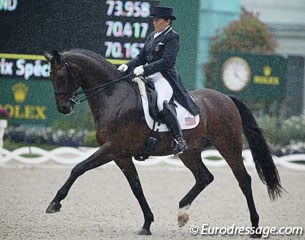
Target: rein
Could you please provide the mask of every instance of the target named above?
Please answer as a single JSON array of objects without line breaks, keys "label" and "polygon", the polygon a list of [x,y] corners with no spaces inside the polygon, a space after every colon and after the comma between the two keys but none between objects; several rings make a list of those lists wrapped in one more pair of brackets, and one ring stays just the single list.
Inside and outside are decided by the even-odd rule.
[{"label": "rein", "polygon": [[69,99],[72,101],[77,104],[81,103],[81,102],[85,101],[90,97],[100,92],[110,86],[114,84],[123,80],[128,79],[135,77],[135,74],[129,74],[127,75],[122,77],[114,81],[108,83],[102,84],[87,90],[80,90],[76,92],[76,95],[74,99]]},{"label": "rein", "polygon": [[54,93],[56,96],[65,95],[69,95],[69,100],[76,104],[80,104],[80,103],[85,101],[90,97],[100,92],[110,86],[123,80],[127,79],[131,79],[135,77],[135,74],[131,73],[116,80],[108,83],[102,84],[87,90],[82,90],[70,91],[70,90],[72,86],[72,70],[70,65],[65,56],[63,54],[62,58],[63,62],[68,74],[68,82],[69,90],[65,91],[61,91],[55,90]]}]

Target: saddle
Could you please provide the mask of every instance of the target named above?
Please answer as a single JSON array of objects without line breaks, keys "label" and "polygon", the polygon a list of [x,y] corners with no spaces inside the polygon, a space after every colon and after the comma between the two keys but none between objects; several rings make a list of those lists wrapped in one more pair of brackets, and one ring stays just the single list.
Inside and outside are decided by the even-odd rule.
[{"label": "saddle", "polygon": [[[143,161],[154,153],[160,141],[159,132],[166,132],[170,131],[167,127],[162,121],[157,105],[157,93],[154,86],[153,82],[152,82],[143,78],[136,77],[133,81],[137,83],[141,97],[145,119],[147,124],[151,130],[150,134],[147,137],[145,143],[145,147],[142,153],[133,157],[137,160]],[[191,129],[196,127],[199,123],[199,114],[194,116],[177,102],[172,98],[169,103],[176,112],[178,119],[182,129]]]},{"label": "saddle", "polygon": [[[151,81],[147,80],[144,78],[140,79],[145,83],[146,92],[148,103],[148,107],[149,113],[152,118],[155,122],[160,123],[162,122],[162,118],[160,117],[159,110],[157,106],[157,93],[155,89],[154,85]],[[177,105],[175,105],[174,100],[173,98],[172,98],[169,103],[171,105],[172,109],[176,110]],[[176,113],[177,115],[177,112]]]},{"label": "saddle", "polygon": [[[157,105],[157,93],[155,90],[153,83],[148,80],[138,77],[133,80],[138,84],[138,88],[141,98],[142,105],[146,122],[148,126],[151,130],[156,130],[157,128],[159,132],[168,132],[170,131],[166,125],[162,123],[162,119],[160,119],[159,112]],[[171,99],[170,104],[175,111],[182,130],[185,130],[195,128],[199,123],[199,114],[195,115],[192,114],[184,107],[177,101],[175,99]],[[158,125],[155,124],[158,123]]]}]

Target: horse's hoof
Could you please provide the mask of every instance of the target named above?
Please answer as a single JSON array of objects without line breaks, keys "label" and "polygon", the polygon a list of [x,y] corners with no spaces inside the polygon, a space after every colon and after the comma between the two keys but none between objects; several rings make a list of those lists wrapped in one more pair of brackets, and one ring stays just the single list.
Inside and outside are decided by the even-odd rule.
[{"label": "horse's hoof", "polygon": [[189,220],[189,216],[187,212],[190,206],[190,204],[187,205],[181,208],[179,208],[178,215],[178,225],[179,227],[183,227],[188,221]]},{"label": "horse's hoof", "polygon": [[251,234],[250,237],[251,238],[261,238],[262,234],[253,233],[255,234]]},{"label": "horse's hoof", "polygon": [[50,203],[46,211],[46,213],[55,213],[60,211],[61,205],[59,202],[54,202],[54,201]]},{"label": "horse's hoof", "polygon": [[138,235],[152,235],[151,231],[148,229],[142,228],[138,233]]},{"label": "horse's hoof", "polygon": [[179,227],[183,227],[188,221],[189,219],[189,215],[186,213],[183,214],[178,216],[178,225]]}]

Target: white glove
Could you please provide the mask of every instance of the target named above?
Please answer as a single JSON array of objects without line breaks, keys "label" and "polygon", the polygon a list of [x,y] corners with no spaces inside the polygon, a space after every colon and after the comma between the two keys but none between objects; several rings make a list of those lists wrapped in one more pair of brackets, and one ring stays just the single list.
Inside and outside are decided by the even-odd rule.
[{"label": "white glove", "polygon": [[121,73],[123,73],[127,71],[128,67],[126,64],[123,64],[119,66],[118,69]]},{"label": "white glove", "polygon": [[136,67],[133,72],[136,76],[138,76],[143,75],[144,71],[144,69],[143,65]]}]

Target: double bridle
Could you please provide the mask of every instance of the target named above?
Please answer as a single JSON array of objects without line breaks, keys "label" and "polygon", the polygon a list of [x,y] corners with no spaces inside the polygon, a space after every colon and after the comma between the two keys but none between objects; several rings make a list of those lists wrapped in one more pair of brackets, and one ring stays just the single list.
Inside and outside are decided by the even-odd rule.
[{"label": "double bridle", "polygon": [[74,102],[72,103],[78,104],[82,102],[87,100],[90,97],[116,83],[126,79],[131,79],[135,77],[133,73],[126,75],[114,81],[108,83],[102,84],[92,88],[85,90],[80,90],[76,89],[75,91],[71,90],[73,86],[72,75],[73,77],[71,66],[64,55],[62,55],[62,60],[68,74],[68,90],[64,91],[60,91],[55,89],[54,92],[55,96],[69,96],[69,101]]},{"label": "double bridle", "polygon": [[[71,94],[75,92],[74,91],[70,91],[70,90],[72,87],[72,73],[70,65],[67,60],[65,56],[63,55],[62,54],[62,59],[64,63],[65,68],[68,74],[68,88],[69,90],[64,91],[60,91],[56,89],[54,91],[55,96],[69,95],[73,95]],[[55,86],[54,87],[55,89]]]}]

